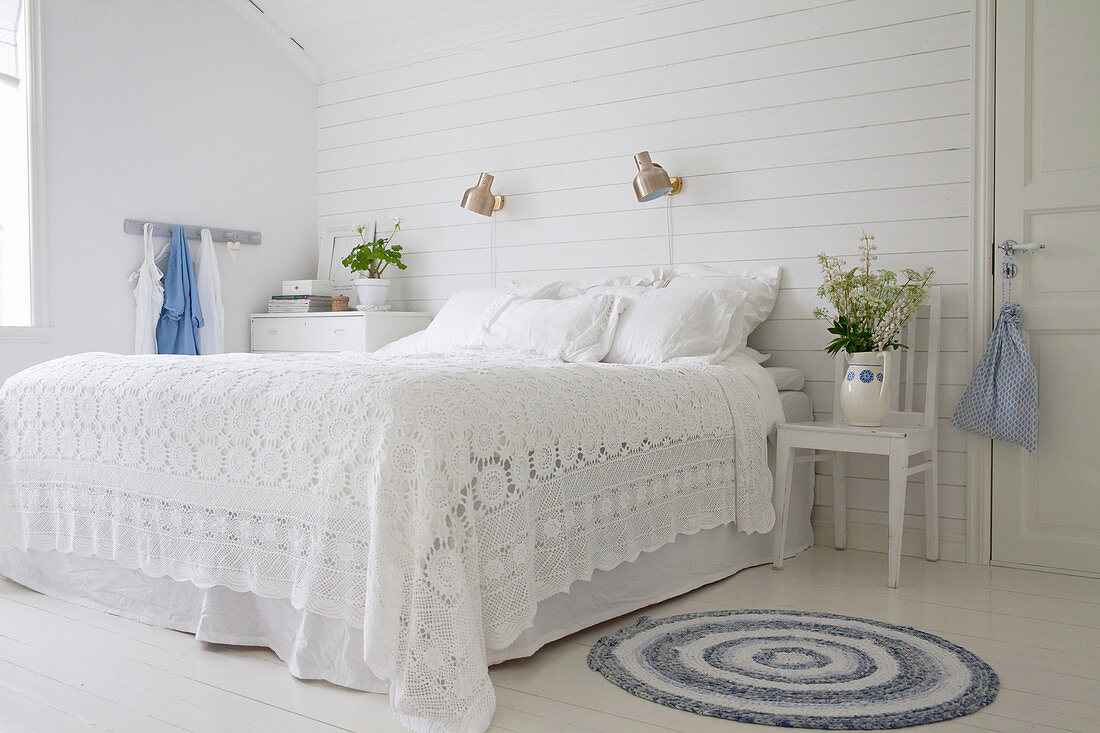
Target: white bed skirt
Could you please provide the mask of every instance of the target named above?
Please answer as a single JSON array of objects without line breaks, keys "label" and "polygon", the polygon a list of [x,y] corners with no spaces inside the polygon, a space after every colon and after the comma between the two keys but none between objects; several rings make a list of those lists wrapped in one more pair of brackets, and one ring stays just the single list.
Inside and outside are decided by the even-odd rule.
[{"label": "white bed skirt", "polygon": [[[383,692],[388,688],[372,674],[362,659],[363,633],[344,622],[294,608],[288,600],[265,598],[216,586],[205,590],[167,577],[155,578],[101,559],[64,553],[14,550],[0,553],[0,574],[44,594],[153,625],[183,631],[209,643],[269,647],[287,664],[291,674],[300,679],[320,679],[359,690]],[[489,651],[490,664],[531,655],[545,644],[607,620],[687,592],[751,566],[771,562],[772,533],[747,535],[727,525],[688,535],[610,571],[596,571],[590,581],[576,581],[568,591],[539,602],[534,624],[505,649]],[[790,556],[814,544],[810,516],[813,503],[813,479],[810,464],[796,464],[785,555]],[[804,392],[781,392],[787,421],[812,420],[812,407]],[[774,450],[769,450],[769,462],[774,467]]]}]

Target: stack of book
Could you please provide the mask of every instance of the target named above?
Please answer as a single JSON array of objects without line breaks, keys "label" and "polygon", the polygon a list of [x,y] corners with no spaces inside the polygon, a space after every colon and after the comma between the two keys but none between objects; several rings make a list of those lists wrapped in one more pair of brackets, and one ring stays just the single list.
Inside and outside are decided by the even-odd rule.
[{"label": "stack of book", "polygon": [[332,297],[317,295],[273,295],[269,302],[268,313],[297,313],[328,312],[332,310]]}]

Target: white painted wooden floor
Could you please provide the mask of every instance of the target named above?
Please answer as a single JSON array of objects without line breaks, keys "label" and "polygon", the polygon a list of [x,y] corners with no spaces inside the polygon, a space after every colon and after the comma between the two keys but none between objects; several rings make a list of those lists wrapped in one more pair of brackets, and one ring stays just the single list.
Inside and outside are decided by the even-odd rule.
[{"label": "white painted wooden floor", "polygon": [[[164,730],[302,732],[345,730],[378,732],[399,731],[382,696],[292,679],[271,651],[206,645],[185,634],[154,628],[45,597],[0,578],[0,731],[68,731],[103,730],[148,733]],[[729,608],[791,608],[848,614],[919,627],[967,647],[987,660],[1001,676],[1002,692],[993,704],[973,716],[924,728],[942,733],[957,731],[1100,731],[1100,580],[904,558],[900,589],[885,588],[885,555],[817,547],[790,561],[781,573],[762,566],[644,611],[651,615]],[[608,731],[613,732],[770,730],[676,711],[630,696],[586,668],[585,657],[595,639],[638,616],[633,614],[554,643],[528,659],[506,663],[492,669],[499,705],[492,730],[523,732]]]}]

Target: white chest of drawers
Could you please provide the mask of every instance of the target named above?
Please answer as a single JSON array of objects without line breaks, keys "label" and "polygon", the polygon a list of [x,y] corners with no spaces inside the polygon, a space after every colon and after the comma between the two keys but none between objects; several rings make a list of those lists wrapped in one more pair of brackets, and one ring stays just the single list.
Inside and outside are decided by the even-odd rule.
[{"label": "white chest of drawers", "polygon": [[251,349],[252,353],[301,352],[373,351],[391,342],[425,328],[432,319],[431,314],[416,312],[367,312],[350,311],[342,312],[299,314],[251,314]]}]

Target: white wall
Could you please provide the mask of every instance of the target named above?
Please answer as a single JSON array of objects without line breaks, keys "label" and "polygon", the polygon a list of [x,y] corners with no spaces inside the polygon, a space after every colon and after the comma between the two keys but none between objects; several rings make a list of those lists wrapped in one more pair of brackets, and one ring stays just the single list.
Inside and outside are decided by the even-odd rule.
[{"label": "white wall", "polygon": [[227,350],[248,350],[247,313],[262,310],[283,279],[313,276],[316,265],[316,87],[301,68],[276,48],[261,31],[222,0],[44,0],[44,48],[49,284],[53,338],[45,343],[0,343],[0,380],[23,367],[55,356],[91,350],[132,352],[134,302],[128,276],[141,261],[142,238],[121,232],[125,217],[262,230],[262,246],[244,246],[236,264],[229,261],[224,246],[218,245],[226,311]]},{"label": "white wall", "polygon": [[[965,441],[946,421],[968,379],[967,314],[970,142],[970,4],[964,0],[857,0],[837,4],[818,0],[704,0],[685,4],[670,0],[669,7],[387,70],[329,81],[319,87],[318,207],[321,225],[377,219],[384,231],[391,213],[401,213],[409,268],[392,288],[400,307],[434,310],[454,291],[490,284],[490,222],[458,208],[460,195],[482,169],[497,175],[496,192],[507,196],[506,208],[495,217],[498,281],[588,276],[650,267],[668,261],[665,201],[638,205],[631,192],[632,154],[645,148],[673,174],[686,177],[684,192],[672,200],[675,260],[746,267],[779,261],[786,269],[784,288],[773,317],[749,342],[774,354],[773,364],[801,367],[820,418],[830,416],[832,367],[824,351],[825,325],[811,318],[819,276],[814,255],[820,251],[854,254],[862,226],[877,237],[883,267],[935,267],[946,297],[941,410],[941,528],[944,557],[964,560]],[[885,548],[885,466],[882,460],[851,460],[849,531],[852,545]],[[820,477],[815,515],[818,531],[831,532],[830,478]],[[911,485],[908,526],[921,527],[922,485]],[[921,552],[923,538],[914,530],[905,549]]]}]

